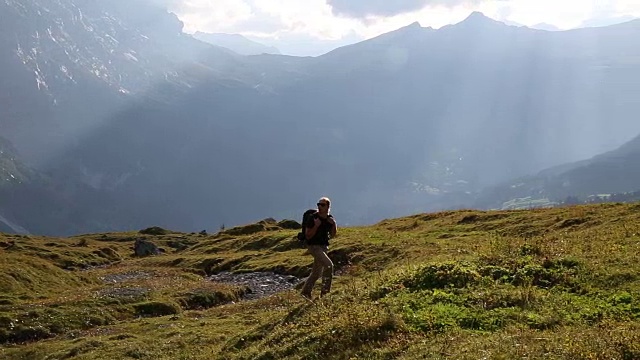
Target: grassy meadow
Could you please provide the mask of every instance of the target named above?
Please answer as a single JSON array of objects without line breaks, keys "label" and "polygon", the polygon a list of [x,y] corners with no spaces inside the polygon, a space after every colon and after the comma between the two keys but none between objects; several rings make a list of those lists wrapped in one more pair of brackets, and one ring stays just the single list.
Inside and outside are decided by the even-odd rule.
[{"label": "grassy meadow", "polygon": [[[0,234],[0,359],[448,359],[640,359],[640,204],[605,204],[544,209],[504,211],[450,211],[385,220],[372,226],[341,228],[329,251],[338,272],[331,295],[308,303],[294,289],[252,301],[241,299],[247,290],[244,286],[208,282],[205,277],[225,270],[241,273],[266,271],[303,277],[309,274],[311,259],[293,238],[298,231],[266,221],[213,234],[177,233],[168,231],[92,234],[60,238]],[[132,247],[136,238],[145,238],[165,250],[164,254],[142,258],[134,257]]]}]

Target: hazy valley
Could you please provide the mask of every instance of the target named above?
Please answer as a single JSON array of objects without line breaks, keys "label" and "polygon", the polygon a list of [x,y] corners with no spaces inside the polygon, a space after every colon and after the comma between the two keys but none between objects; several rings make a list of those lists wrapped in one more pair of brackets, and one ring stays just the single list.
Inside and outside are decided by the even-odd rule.
[{"label": "hazy valley", "polygon": [[[214,230],[223,224],[236,225],[266,217],[295,218],[321,194],[330,194],[337,201],[334,211],[345,224],[368,224],[384,218],[444,209],[500,206],[512,199],[502,193],[486,201],[486,189],[552,167],[589,158],[615,149],[640,134],[640,124],[636,120],[640,91],[636,41],[640,26],[638,20],[607,27],[554,32],[504,25],[476,12],[463,22],[436,30],[416,24],[312,59],[278,55],[241,56],[232,51],[203,43],[181,32],[182,24],[174,15],[145,3],[115,1],[108,4],[66,0],[50,2],[7,0],[0,4],[0,124],[4,141],[15,149],[14,161],[32,172],[3,196],[0,215],[13,225],[35,234],[69,235],[84,232],[135,229],[155,225],[187,231]],[[639,190],[596,181],[587,188],[594,194]],[[552,203],[587,190],[547,191]]]}]

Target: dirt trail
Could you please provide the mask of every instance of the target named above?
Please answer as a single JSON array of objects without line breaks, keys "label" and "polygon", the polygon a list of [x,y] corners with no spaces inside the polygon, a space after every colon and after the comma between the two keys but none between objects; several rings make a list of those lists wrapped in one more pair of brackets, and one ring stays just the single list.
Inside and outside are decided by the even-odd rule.
[{"label": "dirt trail", "polygon": [[[243,297],[244,300],[251,300],[269,296],[276,293],[294,288],[304,280],[290,275],[282,275],[271,272],[263,272],[241,273],[223,272],[206,277],[205,280],[213,282],[229,284],[248,288],[247,292]],[[152,271],[133,270],[124,272],[107,274],[99,277],[104,283],[111,286],[104,289],[98,292],[98,296],[120,297],[143,296],[148,293],[152,289],[137,287],[128,287],[123,284],[131,281],[152,278],[158,276]]]}]

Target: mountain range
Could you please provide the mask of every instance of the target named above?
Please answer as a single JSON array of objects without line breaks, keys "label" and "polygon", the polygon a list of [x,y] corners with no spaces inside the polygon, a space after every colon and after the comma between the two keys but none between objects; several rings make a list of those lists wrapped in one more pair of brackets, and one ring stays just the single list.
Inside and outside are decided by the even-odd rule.
[{"label": "mountain range", "polygon": [[198,40],[182,32],[182,22],[173,14],[144,2],[119,0],[99,3],[81,0],[6,0],[0,4],[0,122],[7,145],[12,143],[12,161],[34,172],[34,179],[20,185],[29,191],[6,191],[0,204],[0,216],[12,225],[33,233],[56,234],[134,229],[155,225],[187,231],[244,223],[269,216],[295,218],[323,194],[334,198],[334,215],[345,224],[360,224],[402,214],[471,206],[483,189],[554,166],[585,159],[617,148],[640,133],[636,115],[640,109],[640,39],[640,24],[638,20],[607,27],[556,32],[509,26],[475,13],[461,23],[435,30],[415,24],[314,58],[267,54],[246,56]]}]

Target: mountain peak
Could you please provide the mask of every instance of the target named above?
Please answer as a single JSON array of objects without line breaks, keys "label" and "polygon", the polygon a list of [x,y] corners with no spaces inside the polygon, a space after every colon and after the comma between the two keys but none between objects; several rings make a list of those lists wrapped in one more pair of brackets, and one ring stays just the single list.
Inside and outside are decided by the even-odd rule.
[{"label": "mountain peak", "polygon": [[503,24],[487,16],[483,12],[474,11],[464,20],[459,24],[466,24],[472,26],[483,26],[490,25]]},{"label": "mountain peak", "polygon": [[416,21],[397,30],[397,32],[402,33],[410,33],[410,34],[414,33],[418,33],[422,32],[423,29],[420,23]]},{"label": "mountain peak", "polygon": [[483,13],[479,11],[473,11],[467,18],[466,20],[475,19],[481,19],[492,20],[488,17]]},{"label": "mountain peak", "polygon": [[406,41],[413,39],[420,36],[425,28],[422,27],[420,23],[417,21],[393,31],[381,35],[376,38],[377,40],[384,39],[384,41],[394,41],[398,39],[403,39]]},{"label": "mountain peak", "polygon": [[394,31],[392,31],[388,34],[397,33],[410,33],[419,32],[423,29],[420,23],[416,21],[408,25],[401,27]]}]

